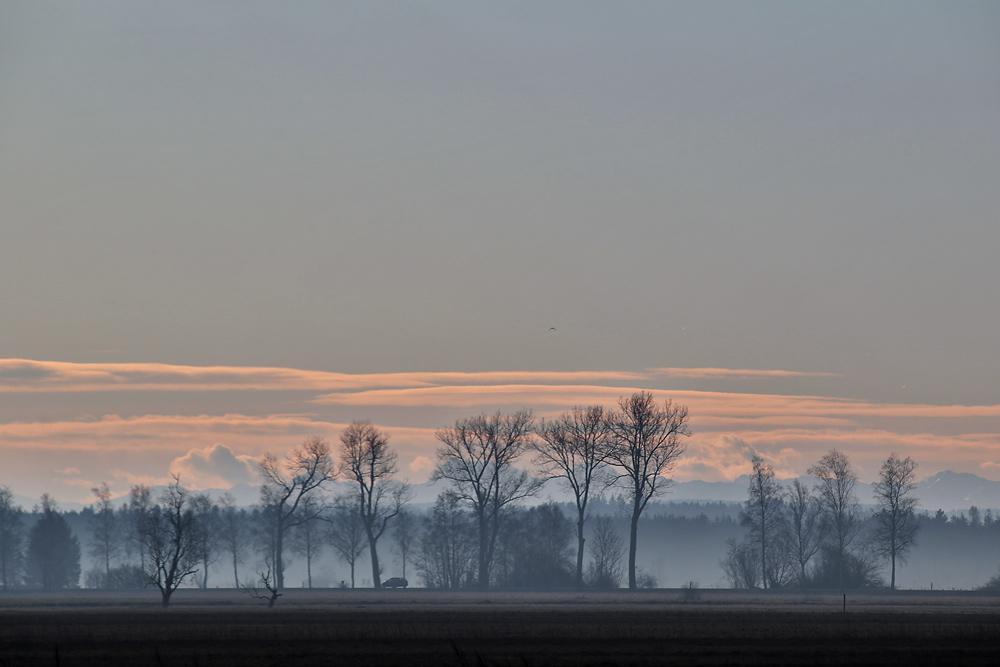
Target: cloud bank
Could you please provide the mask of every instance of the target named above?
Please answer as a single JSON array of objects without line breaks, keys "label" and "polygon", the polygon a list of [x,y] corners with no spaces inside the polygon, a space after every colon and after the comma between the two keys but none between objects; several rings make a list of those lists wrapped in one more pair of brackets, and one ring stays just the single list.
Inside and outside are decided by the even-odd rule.
[{"label": "cloud bank", "polygon": [[[640,372],[519,373],[515,372],[346,374],[275,368],[193,367],[156,364],[81,364],[0,360],[0,389],[10,399],[46,407],[47,420],[12,419],[0,424],[0,449],[11,477],[0,482],[25,487],[18,492],[37,496],[44,490],[77,501],[100,481],[111,481],[117,494],[138,480],[161,482],[178,473],[194,488],[224,487],[240,483],[256,483],[255,461],[266,452],[282,454],[312,435],[327,439],[336,449],[340,432],[353,419],[368,419],[384,429],[400,455],[400,470],[413,481],[424,481],[435,466],[436,429],[452,425],[454,419],[481,412],[530,408],[541,418],[553,417],[575,406],[594,404],[615,405],[621,396],[648,389],[660,400],[674,400],[690,407],[692,436],[674,474],[677,479],[727,480],[749,471],[751,453],[762,454],[782,475],[800,475],[830,448],[847,452],[866,482],[874,479],[882,460],[893,451],[916,458],[927,476],[945,468],[999,478],[1000,405],[939,405],[884,403],[829,396],[782,393],[742,393],[662,387],[662,379],[764,377],[787,383],[809,373],[715,369],[656,369]],[[184,392],[210,392],[248,410],[218,414],[171,412]],[[127,392],[137,414],[121,416],[115,411],[122,398],[113,392]],[[240,398],[255,390],[266,390],[268,410]],[[77,414],[76,403],[82,393],[97,412],[101,417]]]}]

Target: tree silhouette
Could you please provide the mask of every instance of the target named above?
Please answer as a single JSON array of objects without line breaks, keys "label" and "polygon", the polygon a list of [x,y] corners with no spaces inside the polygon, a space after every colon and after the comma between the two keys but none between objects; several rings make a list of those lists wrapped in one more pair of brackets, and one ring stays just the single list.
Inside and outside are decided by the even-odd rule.
[{"label": "tree silhouette", "polygon": [[836,450],[832,450],[815,465],[809,468],[808,473],[820,479],[817,489],[826,540],[836,573],[837,588],[843,588],[846,572],[850,547],[862,528],[862,520],[860,508],[854,489],[857,481],[857,476],[846,455]]},{"label": "tree silhouette", "polygon": [[91,524],[90,554],[103,562],[104,570],[103,587],[111,588],[111,575],[112,563],[119,551],[120,543],[120,536],[118,528],[117,516],[111,503],[111,494],[109,485],[105,482],[91,490],[97,500],[94,507],[94,513]]},{"label": "tree silhouette", "polygon": [[[907,551],[914,545],[918,526],[914,512],[918,502],[916,498],[910,495],[915,487],[915,469],[917,464],[909,457],[901,460],[894,451],[882,465],[879,480],[873,486],[878,508],[875,515],[876,526],[873,538],[874,547],[877,554],[889,560],[891,564],[891,579],[890,588],[895,591],[896,571],[896,561],[904,562]],[[972,525],[977,525],[979,521],[974,521]]]},{"label": "tree silhouette", "polygon": [[231,560],[232,564],[235,588],[240,587],[238,566],[244,559],[251,542],[251,532],[248,517],[245,511],[237,507],[235,497],[230,493],[225,493],[219,501],[220,514],[219,519],[219,539]]},{"label": "tree silhouette", "polygon": [[771,582],[770,572],[774,569],[775,561],[781,557],[779,543],[781,539],[782,511],[782,490],[776,480],[773,468],[765,464],[762,458],[755,454],[752,458],[752,472],[749,486],[748,499],[740,517],[741,524],[749,530],[751,543],[755,545],[758,554],[762,588],[766,590]]},{"label": "tree silhouette", "polygon": [[339,475],[353,486],[354,503],[364,526],[371,560],[373,587],[381,590],[381,569],[378,558],[377,543],[385,531],[390,520],[398,514],[407,497],[407,486],[392,479],[397,471],[397,454],[389,448],[387,436],[371,424],[364,422],[354,422],[345,429],[341,436],[341,463]]},{"label": "tree silhouette", "polygon": [[638,392],[627,398],[623,397],[619,400],[619,408],[610,415],[607,422],[612,441],[607,461],[619,469],[618,481],[629,496],[631,507],[628,571],[629,588],[634,590],[637,586],[635,560],[636,556],[638,521],[644,509],[652,498],[666,491],[671,483],[664,475],[672,470],[685,447],[680,437],[690,435],[687,408],[667,400],[662,408],[657,406],[650,392]]},{"label": "tree silhouette", "polygon": [[165,489],[158,502],[143,516],[139,531],[145,555],[145,566],[148,579],[161,592],[161,606],[168,607],[173,593],[189,577],[196,573],[201,554],[198,547],[198,531],[195,515],[191,507],[189,494],[175,477],[174,482]]},{"label": "tree silhouette", "polygon": [[79,541],[64,518],[58,511],[56,504],[48,494],[43,494],[40,511],[43,515],[29,531],[28,555],[27,559],[29,574],[44,590],[51,590],[78,586],[80,577],[80,559],[81,553]]},{"label": "tree silhouette", "polygon": [[[311,438],[292,451],[283,462],[268,452],[258,464],[258,470],[264,481],[261,490],[261,503],[265,510],[264,515],[273,522],[268,533],[273,540],[273,565],[277,589],[284,589],[284,565],[283,560],[284,544],[288,531],[309,518],[309,514],[301,511],[304,499],[321,488],[325,483],[333,478],[334,466],[328,443],[319,438]],[[318,512],[323,508],[318,507],[314,510]]]},{"label": "tree silhouette", "polygon": [[23,508],[14,503],[12,490],[6,486],[0,486],[0,582],[5,590],[19,581],[24,564],[24,557],[23,548],[25,531],[23,519]]},{"label": "tree silhouette", "polygon": [[395,518],[392,527],[392,537],[394,541],[394,552],[400,556],[402,568],[401,576],[406,579],[406,566],[417,536],[418,523],[417,519],[411,511],[403,509],[399,513]]},{"label": "tree silhouette", "polygon": [[334,502],[332,510],[329,514],[330,542],[334,549],[350,567],[351,588],[355,588],[355,567],[357,561],[368,547],[364,526],[352,496],[337,498]]},{"label": "tree silhouette", "polygon": [[476,520],[478,531],[478,586],[484,590],[489,586],[491,568],[503,511],[515,502],[535,494],[541,487],[544,481],[532,478],[524,472],[515,468],[514,464],[530,443],[533,421],[530,411],[524,410],[508,415],[497,413],[491,416],[484,415],[456,421],[454,428],[438,430],[436,437],[443,445],[438,450],[438,465],[431,478],[432,482],[443,479],[451,481],[459,498],[468,503]]},{"label": "tree silhouette", "polygon": [[809,488],[796,479],[792,484],[786,495],[784,522],[784,541],[798,570],[797,575],[799,587],[805,587],[808,581],[807,566],[819,550],[823,542],[823,535],[821,515],[821,508],[815,496],[810,492]]},{"label": "tree silhouette", "polygon": [[583,566],[585,546],[584,532],[588,502],[592,491],[602,483],[600,472],[606,468],[610,440],[605,411],[601,405],[575,409],[550,422],[543,422],[537,429],[538,438],[532,442],[536,452],[535,463],[551,478],[559,478],[573,494],[577,512],[576,523],[577,532],[576,583],[578,587],[583,587]]}]

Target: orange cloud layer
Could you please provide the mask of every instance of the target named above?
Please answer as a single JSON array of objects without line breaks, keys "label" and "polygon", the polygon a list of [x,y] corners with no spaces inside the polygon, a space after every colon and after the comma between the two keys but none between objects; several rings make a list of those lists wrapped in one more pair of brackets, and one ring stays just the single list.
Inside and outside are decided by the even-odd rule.
[{"label": "orange cloud layer", "polygon": [[[339,449],[339,435],[347,424],[314,419],[301,415],[275,415],[260,417],[243,415],[197,416],[148,415],[134,418],[107,417],[95,421],[0,424],[0,452],[6,473],[0,483],[13,485],[15,491],[37,496],[43,491],[54,491],[59,498],[89,503],[89,489],[102,481],[110,481],[116,494],[126,492],[132,483],[159,484],[170,482],[170,473],[180,473],[190,488],[224,487],[238,482],[255,483],[254,464],[266,451],[282,456],[310,436],[319,436],[329,441],[335,452]],[[423,459],[435,456],[435,429],[383,426],[400,458],[400,477],[423,481],[429,474]],[[58,472],[52,465],[53,460],[59,461]]]},{"label": "orange cloud layer", "polygon": [[[790,377],[804,374],[788,371],[729,371],[725,369],[656,369],[642,373],[614,372],[546,373],[489,372],[481,373],[410,373],[355,375],[275,368],[192,367],[151,364],[74,364],[0,359],[0,392],[91,392],[107,397],[108,414],[116,410],[110,391],[240,391],[261,389],[306,392],[304,396],[294,395],[280,404],[287,414],[147,414],[125,418],[109,414],[101,418],[0,424],[0,448],[6,468],[26,477],[43,468],[51,485],[84,489],[111,474],[123,484],[128,480],[163,480],[172,469],[202,484],[248,477],[252,461],[268,451],[281,455],[309,436],[325,437],[336,447],[339,434],[352,415],[392,415],[393,426],[384,427],[400,455],[400,470],[417,482],[427,478],[435,459],[435,428],[450,426],[448,418],[428,429],[410,425],[407,420],[438,413],[458,417],[474,412],[531,408],[538,417],[552,417],[576,405],[615,405],[620,397],[655,382],[655,377]],[[927,405],[884,403],[828,397],[655,389],[657,400],[671,399],[689,407],[694,435],[676,470],[676,479],[728,480],[749,470],[748,456],[760,452],[783,475],[801,474],[830,448],[847,451],[867,481],[873,479],[882,460],[892,451],[914,456],[928,474],[949,468],[1000,477],[1000,406]],[[153,405],[168,405],[171,397],[148,395]],[[60,398],[46,396],[45,401],[57,415]],[[227,397],[223,404],[240,406],[238,398]]]},{"label": "orange cloud layer", "polygon": [[755,379],[778,378],[816,377],[837,377],[837,373],[776,370],[731,369],[715,368],[681,368],[667,367],[650,369],[650,373],[672,377],[688,379]]},{"label": "orange cloud layer", "polygon": [[[798,418],[836,419],[845,422],[861,417],[958,418],[981,417],[1000,417],[1000,405],[972,406],[953,405],[887,404],[839,398],[678,390],[651,390],[660,399],[669,398],[689,406],[693,415],[702,415],[708,419],[756,419],[760,420]],[[640,390],[636,388],[587,385],[515,385],[479,385],[384,389],[324,394],[313,399],[313,403],[358,406],[446,407],[531,406],[570,406],[600,403],[613,406],[621,396]]]},{"label": "orange cloud layer", "polygon": [[146,363],[76,363],[5,359],[0,361],[0,392],[70,392],[129,391],[232,391],[236,390],[345,391],[385,387],[413,387],[464,384],[501,384],[515,382],[543,383],[554,382],[633,382],[649,378],[648,374],[616,371],[550,372],[492,372],[470,373],[448,372],[424,372],[369,374],[350,374],[283,368],[255,367],[201,367]]}]

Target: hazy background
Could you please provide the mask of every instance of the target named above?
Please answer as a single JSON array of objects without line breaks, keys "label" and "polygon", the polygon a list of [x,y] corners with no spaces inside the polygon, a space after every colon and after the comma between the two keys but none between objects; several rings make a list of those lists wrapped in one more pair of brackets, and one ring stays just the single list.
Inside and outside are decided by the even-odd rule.
[{"label": "hazy background", "polygon": [[[30,495],[46,488],[61,497],[115,473],[116,493],[138,479],[164,479],[175,459],[222,444],[247,462],[267,449],[283,452],[315,432],[334,438],[344,422],[363,417],[391,427],[414,476],[428,473],[435,429],[469,412],[527,406],[554,413],[584,399],[610,401],[631,388],[656,389],[693,405],[692,478],[731,479],[745,470],[749,446],[798,475],[832,445],[856,457],[869,481],[892,448],[915,457],[927,475],[948,467],[1000,479],[1000,274],[995,265],[1000,239],[1000,6],[992,2],[522,3],[130,2],[5,2],[0,15],[0,358],[83,364],[158,364],[361,374],[417,372],[644,372],[654,368],[789,370],[806,375],[666,374],[585,378],[440,379],[437,385],[603,387],[539,401],[536,392],[469,390],[481,403],[439,398],[405,405],[400,394],[314,401],[341,389],[335,380],[292,389],[136,389],[134,377],[117,378],[119,393],[75,381],[74,390],[44,384],[56,367],[12,362],[0,368],[0,436],[5,482]],[[794,396],[815,396],[823,405],[804,421]],[[739,404],[740,419],[769,418],[766,424],[722,423]],[[365,386],[402,388],[383,378]]]}]

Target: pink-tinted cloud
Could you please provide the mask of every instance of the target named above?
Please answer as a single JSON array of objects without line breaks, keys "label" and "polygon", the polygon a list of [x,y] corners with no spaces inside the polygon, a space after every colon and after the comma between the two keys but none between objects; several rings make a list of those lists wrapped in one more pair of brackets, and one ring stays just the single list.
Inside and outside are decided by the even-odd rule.
[{"label": "pink-tinted cloud", "polygon": [[502,384],[514,382],[550,383],[594,382],[634,382],[646,378],[648,374],[616,371],[552,372],[492,372],[470,373],[448,372],[424,372],[369,374],[351,374],[284,368],[260,367],[201,367],[146,363],[80,363],[37,361],[18,359],[0,359],[0,392],[90,392],[113,391],[228,391],[251,390],[308,391],[345,391],[385,387],[411,387],[472,384]]},{"label": "pink-tinted cloud", "polygon": [[427,456],[420,455],[415,457],[408,467],[413,472],[419,474],[430,474],[435,468],[435,463]]},{"label": "pink-tinted cloud", "polygon": [[[928,474],[947,469],[990,472],[980,464],[1000,448],[1000,434],[972,434],[950,435],[927,433],[912,434],[872,429],[841,430],[835,429],[777,429],[764,431],[702,432],[691,438],[687,454],[677,467],[676,476],[681,481],[700,478],[698,473],[704,470],[718,470],[720,479],[748,472],[750,468],[744,447],[748,447],[765,458],[781,476],[801,475],[823,455],[833,448],[848,454],[863,480],[870,481],[876,478],[882,462],[894,451],[904,456],[912,456]],[[697,462],[699,469],[691,468]]]},{"label": "pink-tinted cloud", "polygon": [[[1000,417],[1000,404],[987,406],[888,404],[829,397],[734,393],[680,390],[651,390],[659,400],[670,399],[689,406],[693,419],[785,421],[801,419],[821,420],[830,423],[850,424],[863,417],[947,418]],[[355,406],[414,407],[448,407],[533,406],[566,408],[594,403],[614,406],[620,397],[641,389],[628,387],[589,385],[479,385],[392,389],[328,393],[312,399],[311,403]]]},{"label": "pink-tinted cloud", "polygon": [[237,455],[227,446],[217,443],[208,448],[190,450],[184,455],[173,460],[170,465],[170,473],[181,478],[185,486],[194,489],[227,488],[237,484],[252,484],[258,482],[255,457],[245,455]]},{"label": "pink-tinted cloud", "polygon": [[[379,423],[381,415],[392,446],[399,451],[401,476],[422,482],[435,466],[435,430],[471,413],[530,408],[539,417],[552,417],[574,406],[597,404],[613,407],[621,397],[656,385],[656,378],[792,377],[826,375],[788,371],[747,371],[720,369],[656,369],[646,372],[521,373],[517,372],[345,374],[275,368],[192,367],[151,364],[78,364],[0,360],[0,391],[8,392],[93,392],[86,409],[95,412],[107,404],[106,417],[76,417],[75,401],[65,401],[67,414],[57,412],[59,396],[44,396],[44,406],[57,419],[0,424],[0,448],[7,470],[44,471],[31,494],[64,488],[85,495],[91,480],[111,480],[118,494],[137,480],[169,481],[169,472],[180,472],[192,486],[216,486],[251,480],[252,463],[268,450],[280,456],[310,436],[324,437],[337,449],[340,431],[355,414]],[[1000,406],[933,405],[885,403],[842,398],[653,388],[657,400],[673,400],[689,407],[693,434],[675,471],[677,479],[727,480],[749,471],[749,456],[759,452],[782,476],[801,474],[831,447],[847,451],[866,480],[874,479],[881,461],[892,451],[916,457],[927,475],[948,468],[1000,477],[996,453],[1000,448]],[[120,417],[113,414],[120,398],[109,391],[214,391],[219,405],[240,406],[246,390],[301,392],[276,399],[273,412],[256,397],[259,414],[169,414],[143,408],[171,404],[174,395],[141,394],[148,399],[130,407],[138,416]]]},{"label": "pink-tinted cloud", "polygon": [[[126,493],[131,484],[169,484],[171,472],[181,474],[186,485],[196,488],[225,488],[239,482],[256,483],[255,463],[266,451],[282,456],[308,437],[317,436],[329,441],[335,453],[339,451],[339,436],[346,424],[321,420],[305,415],[271,415],[265,416],[229,415],[148,415],[127,419],[112,415],[98,420],[0,424],[0,451],[7,470],[26,471],[17,479],[3,480],[13,485],[18,493],[34,496],[49,490],[65,501],[90,502],[89,494],[72,488],[90,489],[98,481],[111,481],[114,494]],[[432,457],[436,447],[435,428],[383,427],[400,457],[401,477],[423,482],[429,473],[425,466],[410,466],[417,457]],[[64,465],[57,474],[50,465],[54,458]]]},{"label": "pink-tinted cloud", "polygon": [[775,370],[728,369],[720,368],[676,368],[668,367],[649,369],[652,374],[685,379],[772,379],[814,377],[838,377],[837,373]]},{"label": "pink-tinted cloud", "polygon": [[630,388],[589,385],[543,385],[516,384],[512,385],[484,385],[450,386],[404,389],[388,389],[331,393],[316,397],[311,403],[362,406],[481,408],[486,409],[513,406],[567,409],[575,405],[584,405],[594,403],[616,403],[619,397],[632,392]]}]

